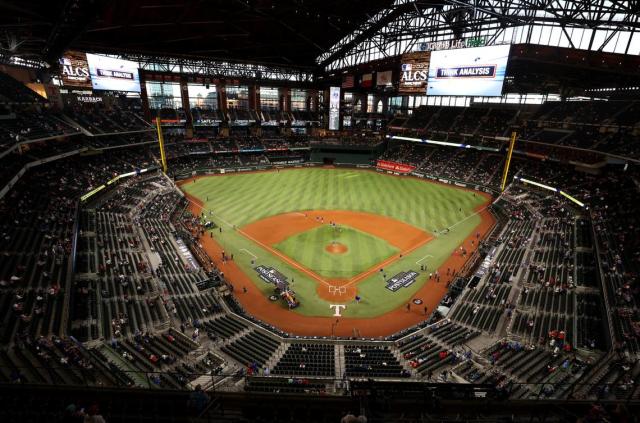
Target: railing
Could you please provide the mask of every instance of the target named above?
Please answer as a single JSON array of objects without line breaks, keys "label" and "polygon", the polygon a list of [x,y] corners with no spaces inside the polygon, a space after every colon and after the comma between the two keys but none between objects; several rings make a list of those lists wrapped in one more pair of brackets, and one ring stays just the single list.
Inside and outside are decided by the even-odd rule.
[{"label": "railing", "polygon": [[[189,373],[188,381],[181,373],[170,371],[119,370],[120,374],[126,375],[130,380],[146,381],[129,386],[122,384],[113,386],[105,385],[98,379],[104,378],[105,374],[99,370],[60,366],[48,367],[36,366],[28,367],[0,366],[2,373],[12,375],[11,384],[103,388],[123,387],[135,389],[161,389],[176,390],[173,386],[165,387],[161,386],[163,376],[170,376],[176,381],[182,381],[182,390],[191,390],[195,388],[195,382],[210,391],[225,392],[251,391],[252,383],[261,382],[259,392],[284,394],[309,385],[316,387],[305,393],[312,395],[328,395],[332,396],[357,395],[358,391],[367,387],[387,388],[399,393],[411,393],[431,391],[435,393],[454,390],[460,393],[472,392],[473,396],[468,398],[508,398],[516,392],[521,399],[533,400],[566,399],[590,401],[614,396],[617,401],[637,402],[638,393],[635,385],[621,391],[622,383],[554,382],[526,383],[512,382],[495,385],[491,383],[486,384],[430,382],[414,379],[366,377],[348,377],[340,379],[329,377],[317,377],[290,375],[271,375],[260,374],[249,376],[244,368],[234,372],[206,373]],[[60,377],[51,377],[51,383],[31,383],[25,380],[15,381],[17,374],[28,374],[37,370],[42,376],[60,371],[72,371],[81,377],[81,383],[61,383]],[[272,392],[268,387],[270,382],[274,388]],[[225,387],[227,381],[229,386]]]}]

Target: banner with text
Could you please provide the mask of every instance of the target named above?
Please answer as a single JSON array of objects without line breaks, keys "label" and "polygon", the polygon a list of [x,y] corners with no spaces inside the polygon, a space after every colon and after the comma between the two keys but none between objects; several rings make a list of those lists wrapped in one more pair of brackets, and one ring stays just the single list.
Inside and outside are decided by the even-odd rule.
[{"label": "banner with text", "polygon": [[392,161],[378,160],[376,165],[378,169],[391,171],[405,174],[410,173],[416,169],[416,166],[410,165],[394,162]]},{"label": "banner with text", "polygon": [[429,70],[431,58],[431,52],[415,52],[411,53],[403,54],[401,60],[401,69],[399,85],[398,89],[399,93],[414,93],[424,95],[426,91]]}]

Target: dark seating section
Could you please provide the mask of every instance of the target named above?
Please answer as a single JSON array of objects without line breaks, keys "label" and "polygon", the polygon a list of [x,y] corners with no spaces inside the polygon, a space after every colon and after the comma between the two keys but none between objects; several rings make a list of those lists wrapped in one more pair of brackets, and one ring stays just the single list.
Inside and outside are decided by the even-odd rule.
[{"label": "dark seating section", "polygon": [[562,397],[568,392],[583,373],[589,369],[589,364],[576,356],[571,354],[553,353],[530,344],[524,344],[514,341],[501,341],[485,351],[486,356],[492,364],[499,368],[514,384],[511,397],[520,398],[542,394],[548,397]]},{"label": "dark seating section", "polygon": [[470,352],[458,346],[478,336],[479,332],[455,324],[449,323],[429,330],[424,333],[410,336],[397,342],[398,349],[404,359],[421,375],[430,379],[439,371],[467,360],[471,357]]},{"label": "dark seating section", "polygon": [[108,107],[104,106],[103,103],[83,103],[83,104],[66,108],[65,111],[70,116],[73,121],[93,134],[107,134],[149,130],[153,130],[147,122],[145,122],[138,110],[134,110],[116,104],[112,104]]},{"label": "dark seating section", "polygon": [[[517,128],[521,142],[534,141],[563,146],[575,147],[637,157],[640,153],[640,149],[631,142],[633,130],[640,120],[637,112],[640,108],[640,101],[619,100],[582,102],[574,101],[549,101],[540,106],[524,105],[517,107],[505,107],[482,104],[464,107],[421,106],[415,109],[407,116],[396,114],[387,126],[393,131],[406,135],[418,135],[437,140],[482,145],[494,145],[499,147],[502,143],[491,140],[496,137],[508,137],[513,128]],[[531,152],[540,149],[532,143],[525,146]]]},{"label": "dark seating section", "polygon": [[[18,180],[0,201],[0,233],[2,237],[0,268],[0,381],[18,383],[142,387],[184,389],[201,376],[221,373],[225,363],[218,350],[245,366],[267,368],[280,377],[248,379],[247,391],[323,393],[325,386],[313,378],[333,377],[342,359],[332,341],[288,339],[284,344],[271,333],[290,336],[249,316],[231,294],[220,298],[213,288],[225,285],[221,275],[197,245],[198,218],[185,213],[187,203],[165,176],[152,172],[124,178],[82,203],[79,197],[119,175],[155,166],[158,152],[152,129],[140,119],[140,109],[121,103],[112,109],[91,105],[59,113],[48,109],[37,95],[6,75],[0,74],[0,103],[13,103],[0,106],[0,180],[3,188],[10,180]],[[499,249],[483,281],[472,287],[461,287],[449,319],[431,327],[427,321],[393,346],[381,342],[344,341],[344,376],[355,378],[395,378],[415,376],[447,381],[452,372],[472,383],[493,383],[515,398],[547,397],[563,398],[576,392],[590,399],[639,399],[640,366],[634,358],[640,350],[640,317],[638,291],[639,211],[637,197],[638,169],[611,167],[597,151],[637,156],[636,130],[640,107],[637,101],[549,102],[536,109],[526,106],[422,107],[410,117],[395,117],[392,122],[403,134],[484,146],[492,150],[462,149],[391,140],[382,158],[412,164],[424,175],[498,188],[504,156],[504,138],[515,124],[521,126],[518,150],[550,158],[544,161],[516,154],[512,162],[512,173],[564,189],[590,207],[581,208],[552,193],[513,182],[500,201],[508,224],[500,234],[493,234],[488,245]],[[371,147],[380,144],[380,137],[321,138],[271,133],[266,137],[251,137],[247,126],[231,125],[231,135],[223,137],[205,123],[221,115],[205,112],[195,133],[203,138],[185,141],[180,130],[167,130],[167,146],[172,175],[190,175],[194,170],[268,165],[285,161],[307,161],[310,148],[324,143]],[[236,120],[302,121],[315,116],[299,112],[256,113],[235,108],[225,118]],[[466,344],[484,341],[480,334],[494,336],[475,358]],[[570,161],[597,164],[598,176],[583,173]],[[184,331],[197,327],[209,336],[193,342],[174,326]],[[164,109],[157,114],[184,121],[184,111]],[[84,128],[101,137],[82,136],[68,115]],[[272,332],[254,328],[234,314],[243,315]],[[179,256],[181,242],[189,247],[194,259]],[[499,330],[518,340],[495,342]],[[581,389],[582,376],[593,388]],[[587,148],[584,152],[557,146]]]},{"label": "dark seating section", "polygon": [[211,339],[215,339],[218,338],[227,339],[239,334],[248,329],[247,325],[241,321],[228,316],[223,316],[203,323],[203,327]]},{"label": "dark seating section", "polygon": [[245,391],[251,392],[262,393],[291,394],[325,394],[327,386],[323,383],[302,378],[275,378],[251,377],[246,380]]},{"label": "dark seating section", "polygon": [[60,114],[51,112],[37,108],[26,108],[17,106],[13,106],[11,111],[6,114],[0,113],[0,151],[16,143],[50,138],[80,132],[66,122]]},{"label": "dark seating section", "polygon": [[222,347],[221,350],[239,362],[244,363],[248,366],[254,363],[261,367],[263,367],[276,350],[281,346],[280,342],[269,336],[257,331],[253,331],[248,334],[243,336],[227,345]]},{"label": "dark seating section", "polygon": [[408,371],[404,369],[396,358],[386,346],[360,345],[345,345],[344,349],[345,365],[345,373],[347,377],[409,377]]},{"label": "dark seating section", "polygon": [[[173,389],[183,389],[190,381],[195,379],[198,375],[194,367],[185,362],[189,353],[196,349],[196,345],[174,330],[170,330],[161,334],[153,335],[147,333],[137,334],[130,338],[110,341],[100,352],[109,361],[109,366],[127,375],[137,386],[162,387]],[[216,368],[216,363],[211,363],[209,367]]]},{"label": "dark seating section", "polygon": [[316,377],[320,376],[327,377],[335,377],[335,346],[331,344],[292,343],[272,371],[273,375],[288,375],[312,377]]},{"label": "dark seating section", "polygon": [[505,314],[505,304],[512,287],[505,285],[486,284],[481,288],[468,291],[465,297],[459,301],[459,305],[451,315],[451,320],[456,321],[475,328],[482,331],[491,332],[495,331],[500,319]]},{"label": "dark seating section", "polygon": [[0,104],[5,103],[36,104],[43,104],[46,99],[42,97],[22,83],[4,72],[0,72]]}]

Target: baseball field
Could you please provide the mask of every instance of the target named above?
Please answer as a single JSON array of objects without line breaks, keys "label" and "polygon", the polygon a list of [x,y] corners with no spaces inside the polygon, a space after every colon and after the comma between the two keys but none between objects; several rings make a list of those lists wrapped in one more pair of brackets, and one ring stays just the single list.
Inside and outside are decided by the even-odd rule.
[{"label": "baseball field", "polygon": [[[236,297],[247,311],[282,329],[306,335],[324,335],[334,319],[341,327],[332,327],[330,332],[348,334],[355,326],[363,336],[380,335],[399,326],[419,322],[438,305],[454,272],[460,269],[481,238],[493,226],[493,219],[486,209],[491,199],[483,193],[411,177],[401,177],[369,171],[347,169],[303,168],[289,170],[204,176],[181,182],[181,188],[192,201],[191,209],[216,224],[216,228],[201,238],[201,243],[235,288]],[[265,275],[286,280],[300,305],[290,311],[285,301],[271,299],[275,286]]]}]

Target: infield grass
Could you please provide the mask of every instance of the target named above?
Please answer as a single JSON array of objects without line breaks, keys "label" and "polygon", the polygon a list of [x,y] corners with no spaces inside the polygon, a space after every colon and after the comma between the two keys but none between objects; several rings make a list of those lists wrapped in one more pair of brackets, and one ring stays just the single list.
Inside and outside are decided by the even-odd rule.
[{"label": "infield grass", "polygon": [[[346,226],[332,227],[327,224],[290,237],[274,246],[275,248],[309,269],[324,277],[332,279],[348,279],[362,272],[383,261],[400,250],[387,242],[374,236]],[[335,241],[346,247],[347,251],[339,254],[328,252],[325,248]]]}]

